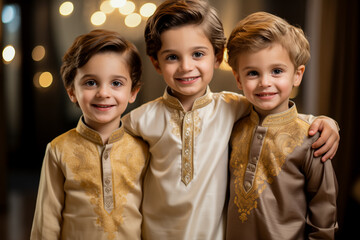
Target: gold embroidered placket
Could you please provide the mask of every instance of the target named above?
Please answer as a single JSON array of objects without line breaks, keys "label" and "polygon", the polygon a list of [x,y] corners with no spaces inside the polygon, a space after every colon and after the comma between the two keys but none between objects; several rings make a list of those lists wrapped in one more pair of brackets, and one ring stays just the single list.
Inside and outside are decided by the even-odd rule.
[{"label": "gold embroidered placket", "polygon": [[182,136],[183,138],[182,145],[183,143],[182,150],[181,179],[184,184],[187,185],[190,183],[193,178],[193,153],[194,131],[194,121],[193,112],[187,112],[184,117],[183,126],[183,132]]},{"label": "gold embroidered placket", "polygon": [[110,214],[114,207],[113,191],[112,170],[110,158],[109,153],[111,149],[112,144],[108,144],[104,150],[102,157],[102,161],[103,169],[102,167],[103,173],[103,189],[104,195],[103,193],[104,199],[104,206],[105,210]]}]

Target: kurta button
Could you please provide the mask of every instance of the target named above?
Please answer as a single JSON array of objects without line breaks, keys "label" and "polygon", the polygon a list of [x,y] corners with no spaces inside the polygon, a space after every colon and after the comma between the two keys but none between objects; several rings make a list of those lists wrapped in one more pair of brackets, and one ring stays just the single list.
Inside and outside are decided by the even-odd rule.
[{"label": "kurta button", "polygon": [[260,140],[262,140],[263,136],[264,135],[260,134],[256,137]]},{"label": "kurta button", "polygon": [[252,172],[256,171],[255,170],[255,165],[251,164],[248,165],[248,170]]},{"label": "kurta button", "polygon": [[251,183],[249,181],[245,181],[244,183],[244,187],[247,192],[251,187]]}]

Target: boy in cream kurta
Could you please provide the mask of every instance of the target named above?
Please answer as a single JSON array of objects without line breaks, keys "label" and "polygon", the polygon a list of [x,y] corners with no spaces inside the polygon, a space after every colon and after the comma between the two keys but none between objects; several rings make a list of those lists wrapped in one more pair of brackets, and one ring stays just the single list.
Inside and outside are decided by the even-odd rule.
[{"label": "boy in cream kurta", "polygon": [[141,233],[142,215],[140,209],[142,198],[142,186],[144,172],[147,164],[148,154],[148,147],[142,140],[125,133],[121,120],[121,115],[126,108],[127,104],[133,102],[140,87],[141,63],[140,57],[134,45],[124,39],[117,33],[104,30],[95,30],[77,38],[64,57],[61,71],[65,87],[71,100],[80,106],[83,115],[79,121],[77,127],[59,136],[48,144],[42,168],[36,207],[30,239],[94,239],[98,240],[123,239],[141,239]]},{"label": "boy in cream kurta", "polygon": [[[212,93],[207,85],[212,79],[214,68],[217,68],[222,59],[225,41],[222,25],[215,12],[206,1],[176,1],[172,0],[163,2],[148,20],[145,30],[147,53],[156,69],[163,77],[168,86],[163,96],[132,111],[123,118],[126,129],[148,142],[151,158],[144,182],[144,198],[142,209],[144,218],[142,235],[144,239],[172,239],[177,240],[186,239],[225,239],[225,199],[227,188],[228,142],[234,122],[250,112],[248,101],[242,95],[226,92]],[[336,126],[331,132],[338,135]]]},{"label": "boy in cream kurta", "polygon": [[238,121],[235,126],[231,139],[231,156],[229,165],[230,173],[230,196],[228,205],[227,230],[226,239],[233,239],[263,240],[292,239],[334,239],[337,228],[336,201],[338,190],[336,177],[330,161],[322,163],[319,157],[314,157],[312,146],[319,136],[308,137],[309,122],[301,118],[297,112],[295,103],[289,100],[292,88],[300,85],[306,64],[310,57],[310,51],[309,44],[302,30],[289,24],[284,20],[271,14],[263,12],[256,12],[244,18],[232,32],[228,41],[229,61],[238,82],[238,86],[253,105],[250,115]]}]

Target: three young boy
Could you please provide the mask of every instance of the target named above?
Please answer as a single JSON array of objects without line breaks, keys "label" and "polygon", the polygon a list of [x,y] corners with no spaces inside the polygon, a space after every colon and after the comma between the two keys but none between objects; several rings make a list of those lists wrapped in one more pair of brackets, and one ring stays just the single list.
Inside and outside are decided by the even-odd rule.
[{"label": "three young boy", "polygon": [[[205,1],[179,1],[169,0],[161,4],[152,17],[148,19],[145,31],[145,38],[148,54],[155,68],[163,77],[168,86],[163,96],[132,111],[122,119],[126,129],[134,135],[142,137],[149,145],[150,158],[149,165],[144,178],[142,206],[140,210],[141,195],[137,195],[140,200],[135,201],[138,208],[135,212],[142,214],[143,219],[141,233],[143,239],[224,239],[226,227],[226,197],[228,178],[228,144],[234,123],[251,112],[251,105],[242,95],[228,92],[212,93],[208,85],[212,79],[214,69],[218,67],[222,60],[225,41],[222,25],[214,9]],[[107,231],[107,225],[101,225],[103,217],[97,214],[107,208],[104,204],[104,209],[94,208],[92,214],[98,215],[87,227],[91,226],[99,232],[104,231],[109,239],[116,236],[117,231],[121,232],[124,224],[131,224],[132,215],[113,211],[110,206],[107,212],[113,218],[123,218],[127,220],[113,222],[111,232]],[[107,180],[98,181],[98,187],[93,189],[93,199],[106,199],[117,194],[126,202],[130,202],[128,193],[120,189],[114,189],[110,192],[106,192]],[[144,147],[139,147],[143,161],[137,164],[137,171],[126,170],[134,176],[135,186],[141,186],[141,177],[146,161],[146,152]],[[330,135],[337,134],[337,129],[332,127],[333,120],[321,120],[325,125],[324,138],[328,139]],[[112,107],[113,103],[90,102],[89,107],[103,112]],[[64,205],[59,205],[57,209],[58,225],[62,224],[61,213],[61,207],[77,212],[71,201]],[[76,91],[78,85],[75,85],[75,90],[68,91],[71,100],[77,102],[82,93]],[[90,127],[98,131],[97,127],[111,120],[98,117]],[[97,169],[101,169],[100,160],[106,161],[99,155],[90,162],[97,162]],[[120,110],[119,118],[105,132],[109,133],[115,126],[120,127]],[[48,170],[44,167],[42,175],[44,184],[52,180],[46,178]],[[139,237],[140,226],[138,220],[134,227],[135,236]],[[97,86],[97,82],[92,80],[92,73],[86,85]],[[41,222],[34,222],[33,229],[41,228],[45,229]],[[41,205],[43,187],[39,189],[38,205]],[[69,150],[62,147],[58,152],[66,155]],[[130,102],[134,100],[131,90],[128,96]],[[79,104],[85,116],[87,110]],[[313,120],[312,116],[302,116],[308,120]],[[86,160],[83,155],[75,154],[79,158]],[[38,209],[35,218],[43,213]],[[80,71],[76,71],[72,77],[76,78]],[[114,167],[112,163],[107,165],[107,169]],[[98,136],[93,130],[90,136]],[[97,148],[102,149],[103,140]],[[69,201],[66,195],[60,198]],[[77,181],[78,187],[91,185],[80,185]],[[322,151],[330,149],[325,146]],[[82,226],[80,231],[86,231]],[[129,68],[135,66],[128,64]],[[83,191],[79,187],[77,191]],[[137,193],[142,194],[140,189]],[[123,73],[119,76],[127,75]]]}]

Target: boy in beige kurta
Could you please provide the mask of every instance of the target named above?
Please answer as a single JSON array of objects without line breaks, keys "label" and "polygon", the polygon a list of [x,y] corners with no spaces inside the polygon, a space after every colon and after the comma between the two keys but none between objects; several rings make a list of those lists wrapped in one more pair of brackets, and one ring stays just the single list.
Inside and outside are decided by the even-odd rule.
[{"label": "boy in beige kurta", "polygon": [[124,39],[117,33],[104,30],[94,30],[77,38],[64,57],[61,71],[65,87],[72,102],[76,103],[81,109],[83,114],[78,123],[77,127],[59,136],[50,142],[47,146],[42,168],[35,213],[30,239],[94,239],[98,240],[123,239],[141,239],[141,233],[142,215],[140,209],[142,198],[142,188],[144,172],[147,164],[148,154],[147,145],[141,140],[126,133],[121,122],[121,116],[128,104],[133,102],[140,87],[141,64],[140,57],[134,45]]}]

